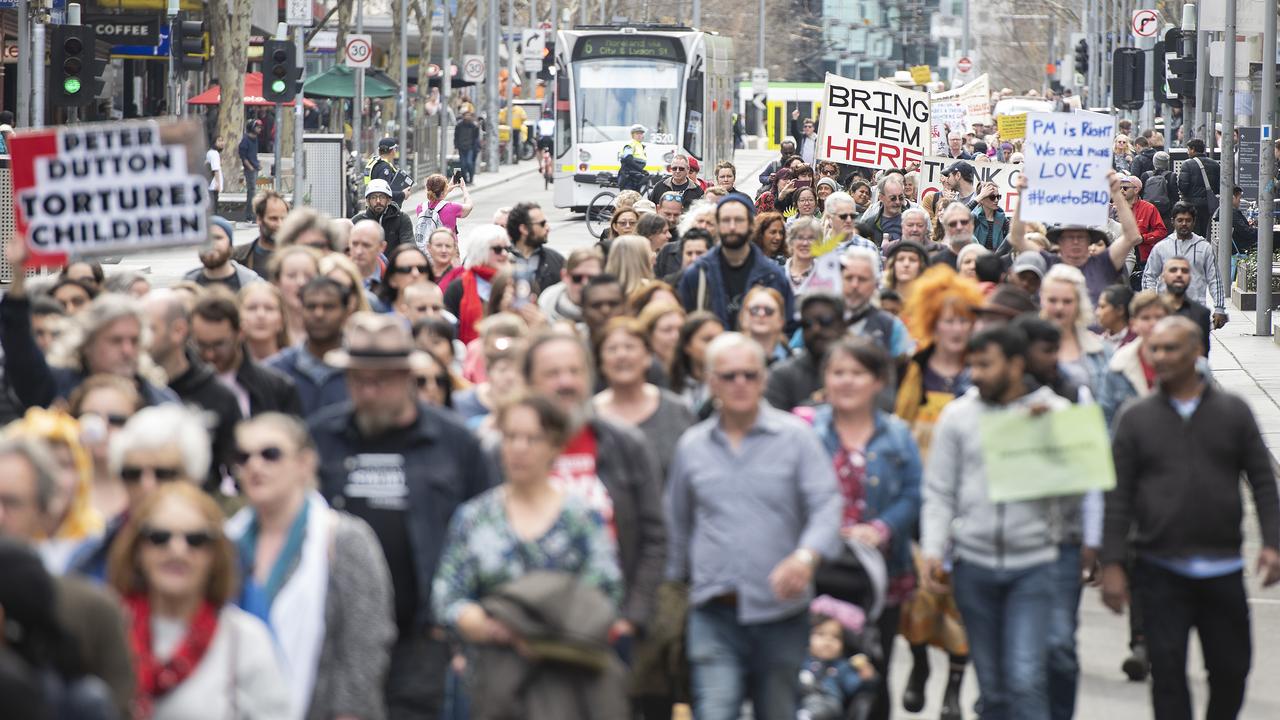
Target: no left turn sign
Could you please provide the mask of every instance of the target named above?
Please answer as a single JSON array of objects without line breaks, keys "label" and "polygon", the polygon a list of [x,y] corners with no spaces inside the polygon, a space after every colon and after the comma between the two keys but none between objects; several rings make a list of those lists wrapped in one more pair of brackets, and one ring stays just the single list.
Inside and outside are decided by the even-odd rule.
[{"label": "no left turn sign", "polygon": [[359,68],[367,68],[371,67],[372,50],[371,35],[365,34],[349,35],[345,47],[345,63],[348,67]]},{"label": "no left turn sign", "polygon": [[1158,15],[1156,11],[1152,9],[1140,9],[1134,11],[1132,15],[1131,26],[1132,31],[1135,37],[1144,38],[1155,37],[1158,32],[1160,23]]}]

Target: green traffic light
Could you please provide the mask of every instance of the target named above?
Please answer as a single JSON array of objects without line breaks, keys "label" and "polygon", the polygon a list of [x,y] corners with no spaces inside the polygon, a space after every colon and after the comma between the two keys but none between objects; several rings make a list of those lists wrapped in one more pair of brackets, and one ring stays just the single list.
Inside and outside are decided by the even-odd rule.
[{"label": "green traffic light", "polygon": [[82,84],[80,79],[75,77],[69,77],[65,79],[63,84],[64,92],[70,95],[76,94],[81,90]]},{"label": "green traffic light", "polygon": [[284,80],[274,80],[271,85],[272,92],[278,94],[284,92],[286,88],[286,84]]}]

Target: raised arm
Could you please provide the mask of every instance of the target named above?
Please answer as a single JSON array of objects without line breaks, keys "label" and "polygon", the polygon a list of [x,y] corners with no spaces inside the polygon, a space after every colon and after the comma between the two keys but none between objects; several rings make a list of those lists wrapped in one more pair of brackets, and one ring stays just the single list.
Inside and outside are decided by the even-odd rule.
[{"label": "raised arm", "polygon": [[1113,243],[1108,249],[1114,267],[1118,270],[1124,270],[1129,253],[1143,240],[1136,219],[1128,202],[1125,198],[1121,189],[1120,176],[1113,170],[1108,173],[1108,180],[1112,200],[1117,212],[1117,218],[1121,225],[1123,230],[1122,238]]},{"label": "raised arm", "polygon": [[1021,197],[1025,192],[1028,186],[1026,175],[1020,175],[1016,184],[1020,195],[1018,203],[1014,210],[1010,225],[1008,241],[1016,253],[1037,249],[1035,245],[1026,240],[1026,229],[1021,217]]},{"label": "raised arm", "polygon": [[468,191],[465,180],[460,179],[459,183],[457,187],[461,190],[462,196],[462,202],[460,203],[462,210],[459,217],[464,218],[468,217],[474,208],[474,202],[471,198]]}]

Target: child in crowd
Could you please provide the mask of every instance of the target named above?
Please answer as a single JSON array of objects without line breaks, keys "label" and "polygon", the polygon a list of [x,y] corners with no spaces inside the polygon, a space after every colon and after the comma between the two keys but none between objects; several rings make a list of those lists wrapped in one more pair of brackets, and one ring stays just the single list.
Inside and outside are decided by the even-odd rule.
[{"label": "child in crowd", "polygon": [[800,673],[802,692],[801,708],[797,716],[798,720],[839,720],[846,717],[847,709],[857,693],[870,693],[878,677],[870,659],[856,645],[854,638],[866,621],[860,608],[825,596],[815,599],[812,609],[809,656]]}]

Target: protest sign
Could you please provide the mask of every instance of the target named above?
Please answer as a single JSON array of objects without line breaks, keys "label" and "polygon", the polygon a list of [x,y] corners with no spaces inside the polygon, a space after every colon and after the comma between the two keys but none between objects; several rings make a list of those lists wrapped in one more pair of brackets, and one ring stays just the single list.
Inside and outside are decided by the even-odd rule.
[{"label": "protest sign", "polygon": [[939,155],[948,153],[948,134],[952,131],[964,133],[965,110],[962,104],[952,101],[932,101],[931,106],[931,122],[932,152]]},{"label": "protest sign", "polygon": [[912,82],[918,85],[926,85],[933,79],[930,65],[918,65],[910,67],[910,73],[912,78]]},{"label": "protest sign", "polygon": [[924,155],[929,133],[929,102],[927,93],[903,88],[882,82],[852,80],[828,73],[824,90],[817,159],[881,169],[900,168],[919,162]]},{"label": "protest sign", "polygon": [[1022,198],[1022,219],[1048,224],[1103,225],[1107,221],[1110,197],[1107,174],[1111,167],[1114,120],[1112,116],[1082,111],[1070,113],[1029,113],[1027,123],[1027,134],[1024,146],[1027,188]]},{"label": "protest sign", "polygon": [[999,139],[1003,141],[1017,139],[1025,137],[1026,129],[1027,113],[1017,113],[1019,114],[1003,115],[997,118],[997,124]]},{"label": "protest sign", "polygon": [[198,245],[208,241],[209,206],[208,179],[204,172],[204,141],[200,125],[193,121],[138,121],[122,123],[90,123],[18,133],[11,138],[13,197],[17,233],[26,240],[33,266],[59,266],[71,255],[88,256],[181,245]]},{"label": "protest sign", "polygon": [[985,73],[973,81],[953,90],[931,94],[932,103],[953,102],[959,103],[964,109],[964,131],[971,131],[975,123],[988,124],[992,123],[989,80]]},{"label": "protest sign", "polygon": [[982,415],[979,426],[980,440],[986,472],[990,502],[1010,502],[1080,494],[1093,490],[1105,491],[1114,488],[1116,480],[1108,433],[1100,406],[1096,404],[1074,405],[1032,417],[1026,409],[1014,409]]},{"label": "protest sign", "polygon": [[[976,163],[969,161],[975,170],[975,187],[989,181],[996,184],[1001,194],[999,205],[1007,213],[1011,214],[1017,205],[1019,192],[1017,182],[1024,166],[1020,163]],[[951,158],[930,156],[923,159],[920,168],[919,196],[923,198],[928,192],[943,190],[943,171],[957,160]]]}]

